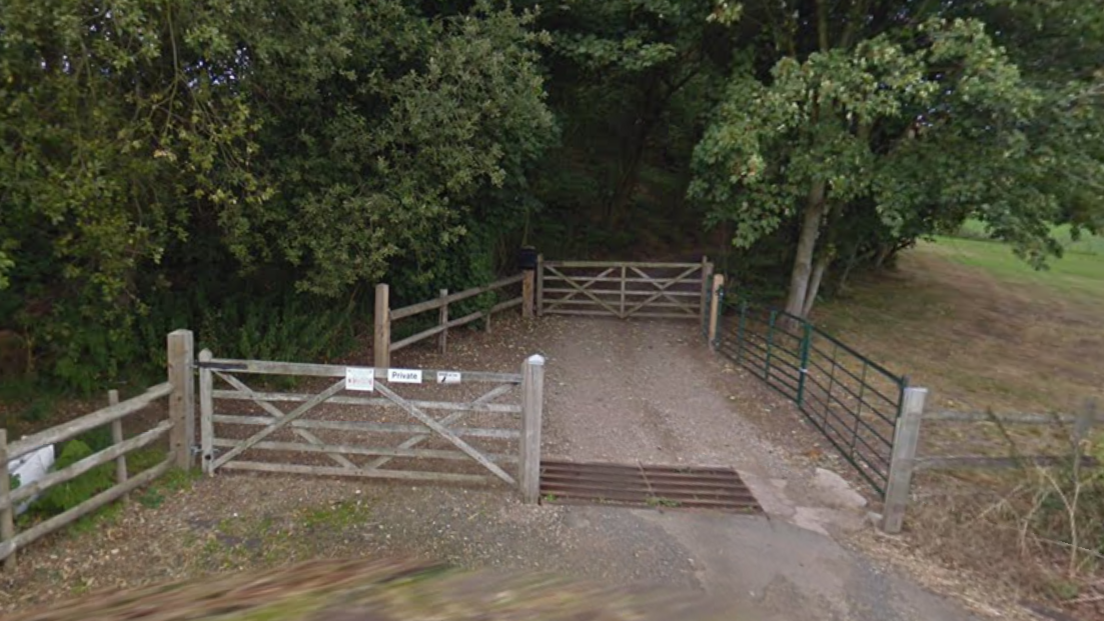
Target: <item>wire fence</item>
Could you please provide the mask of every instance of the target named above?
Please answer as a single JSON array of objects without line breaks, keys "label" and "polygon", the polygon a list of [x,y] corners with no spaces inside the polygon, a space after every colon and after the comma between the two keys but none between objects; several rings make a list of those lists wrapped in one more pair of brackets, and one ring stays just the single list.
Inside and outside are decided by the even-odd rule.
[{"label": "wire fence", "polygon": [[720,353],[754,374],[772,388],[796,404],[801,412],[880,495],[884,495],[889,473],[895,425],[900,414],[907,378],[892,373],[800,317],[740,300],[724,302],[715,344]]}]

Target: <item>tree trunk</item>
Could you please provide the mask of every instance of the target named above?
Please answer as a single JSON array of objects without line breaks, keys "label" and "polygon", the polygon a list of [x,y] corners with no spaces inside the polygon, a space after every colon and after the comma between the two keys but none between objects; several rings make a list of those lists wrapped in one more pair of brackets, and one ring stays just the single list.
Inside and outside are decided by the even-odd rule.
[{"label": "tree trunk", "polygon": [[799,239],[793,266],[785,312],[804,318],[804,309],[813,269],[813,258],[825,209],[826,184],[821,181],[812,183],[799,235]]},{"label": "tree trunk", "polygon": [[801,317],[808,317],[815,303],[816,298],[825,273],[831,261],[827,253],[824,253],[817,261],[813,270],[803,307]]}]

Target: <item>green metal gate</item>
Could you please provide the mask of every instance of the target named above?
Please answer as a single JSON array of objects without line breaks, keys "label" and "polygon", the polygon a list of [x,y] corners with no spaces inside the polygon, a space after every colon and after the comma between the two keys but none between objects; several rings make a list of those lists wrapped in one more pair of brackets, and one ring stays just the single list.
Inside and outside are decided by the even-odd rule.
[{"label": "green metal gate", "polygon": [[716,346],[719,352],[763,380],[766,384],[794,402],[804,415],[879,494],[883,496],[888,479],[895,425],[900,413],[907,378],[890,372],[805,320],[782,311],[750,304],[744,300],[725,303],[719,322]]}]

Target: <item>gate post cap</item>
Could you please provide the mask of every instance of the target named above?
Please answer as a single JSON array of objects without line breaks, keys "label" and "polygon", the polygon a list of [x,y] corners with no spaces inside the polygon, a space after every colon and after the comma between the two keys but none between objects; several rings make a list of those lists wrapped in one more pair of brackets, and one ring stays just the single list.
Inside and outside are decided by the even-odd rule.
[{"label": "gate post cap", "polygon": [[545,358],[539,354],[535,354],[526,359],[527,364],[537,365],[542,366],[545,364]]}]

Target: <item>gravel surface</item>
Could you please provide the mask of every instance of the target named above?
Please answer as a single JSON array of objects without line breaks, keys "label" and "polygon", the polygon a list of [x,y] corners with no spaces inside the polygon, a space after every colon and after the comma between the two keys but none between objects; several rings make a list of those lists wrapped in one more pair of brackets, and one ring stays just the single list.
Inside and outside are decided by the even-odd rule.
[{"label": "gravel surface", "polygon": [[[633,510],[596,506],[526,506],[501,484],[473,488],[230,473],[169,486],[163,483],[80,533],[66,532],[21,553],[18,571],[0,574],[0,610],[13,610],[86,592],[252,568],[272,567],[308,559],[402,555],[447,562],[464,567],[542,570],[614,584],[659,584],[690,589],[765,613],[762,619],[964,619],[969,617],[896,576],[888,577],[833,539],[861,527],[863,510],[837,506],[830,493],[813,485],[815,466],[828,466],[847,476],[789,405],[707,350],[692,323],[628,322],[547,317],[539,321],[496,320],[493,332],[458,331],[450,336],[450,351],[445,357],[426,346],[396,353],[394,366],[513,372],[533,352],[547,356],[544,454],[567,459],[730,466],[737,468],[769,515],[764,518],[658,510]],[[341,362],[370,365],[368,353]],[[868,605],[882,599],[893,600],[882,609]],[[497,402],[516,402],[516,395]]]}]

